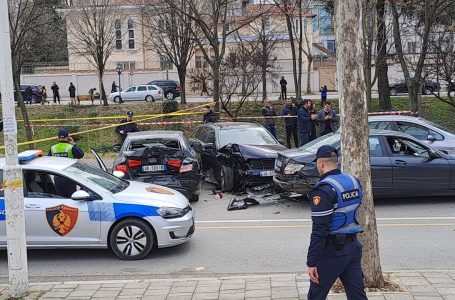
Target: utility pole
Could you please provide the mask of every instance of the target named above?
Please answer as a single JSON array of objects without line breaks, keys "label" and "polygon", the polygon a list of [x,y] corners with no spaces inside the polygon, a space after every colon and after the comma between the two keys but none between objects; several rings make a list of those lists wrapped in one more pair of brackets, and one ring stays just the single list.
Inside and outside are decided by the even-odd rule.
[{"label": "utility pole", "polygon": [[25,223],[24,210],[24,201],[22,175],[22,169],[18,162],[17,133],[17,126],[15,114],[11,54],[8,9],[8,1],[1,0],[0,3],[0,75],[0,91],[2,95],[2,105],[4,129],[5,161],[5,165],[3,169],[3,175],[4,181],[3,185],[5,198],[4,200],[5,208],[3,219],[6,224],[7,247],[10,294],[12,298],[26,297],[28,290],[28,276]]}]

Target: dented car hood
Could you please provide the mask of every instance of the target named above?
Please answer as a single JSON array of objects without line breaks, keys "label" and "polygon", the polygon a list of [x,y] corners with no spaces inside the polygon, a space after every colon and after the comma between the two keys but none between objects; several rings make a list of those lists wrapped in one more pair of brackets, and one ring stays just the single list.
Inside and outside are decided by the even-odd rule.
[{"label": "dented car hood", "polygon": [[229,144],[219,150],[221,151],[225,148],[232,148],[238,151],[242,155],[244,159],[254,159],[273,158],[277,158],[277,153],[287,148],[280,144],[270,145],[249,145]]}]

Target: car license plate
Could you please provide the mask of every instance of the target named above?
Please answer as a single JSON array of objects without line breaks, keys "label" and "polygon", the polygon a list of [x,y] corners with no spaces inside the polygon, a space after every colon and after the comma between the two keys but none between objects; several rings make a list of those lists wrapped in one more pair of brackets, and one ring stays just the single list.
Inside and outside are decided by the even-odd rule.
[{"label": "car license plate", "polygon": [[268,171],[260,171],[259,175],[262,177],[273,176],[275,172],[274,170],[270,170]]},{"label": "car license plate", "polygon": [[146,166],[142,166],[142,171],[145,172],[151,172],[162,171],[166,170],[166,165],[144,165]]}]

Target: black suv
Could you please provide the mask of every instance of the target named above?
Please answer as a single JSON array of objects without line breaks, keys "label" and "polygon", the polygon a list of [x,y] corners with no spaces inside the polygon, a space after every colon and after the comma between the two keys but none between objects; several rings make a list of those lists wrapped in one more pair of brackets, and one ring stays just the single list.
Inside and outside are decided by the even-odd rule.
[{"label": "black suv", "polygon": [[175,99],[175,98],[180,96],[181,90],[179,83],[175,81],[171,80],[157,80],[147,83],[147,85],[154,85],[158,86],[163,90],[163,94],[166,99],[171,100]]}]

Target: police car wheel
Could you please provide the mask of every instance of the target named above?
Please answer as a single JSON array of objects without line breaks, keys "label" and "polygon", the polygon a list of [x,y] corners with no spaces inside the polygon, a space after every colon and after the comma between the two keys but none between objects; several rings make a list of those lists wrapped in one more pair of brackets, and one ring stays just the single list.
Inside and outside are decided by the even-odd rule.
[{"label": "police car wheel", "polygon": [[110,246],[115,255],[124,260],[139,260],[144,258],[149,254],[153,247],[154,241],[154,236],[151,228],[145,221],[134,219],[125,219],[114,226],[110,234],[109,240]]}]

